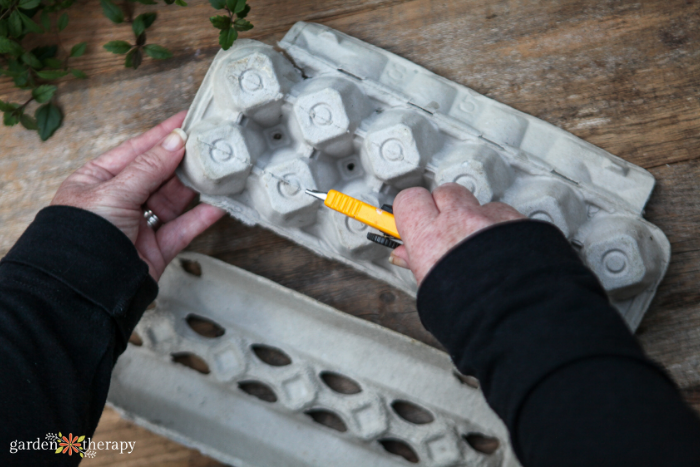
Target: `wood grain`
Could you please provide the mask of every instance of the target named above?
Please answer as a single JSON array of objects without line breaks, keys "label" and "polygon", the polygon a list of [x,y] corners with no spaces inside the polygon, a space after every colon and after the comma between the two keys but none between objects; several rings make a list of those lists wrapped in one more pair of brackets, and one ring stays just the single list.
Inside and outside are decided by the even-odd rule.
[{"label": "wood grain", "polygon": [[[673,256],[669,271],[637,334],[646,350],[666,368],[682,388],[688,401],[700,410],[700,187],[700,4],[692,0],[605,0],[591,3],[581,0],[414,0],[308,1],[251,0],[255,29],[243,35],[274,45],[296,20],[318,21],[405,57],[445,77],[565,129],[625,159],[649,169],[659,182],[646,211],[648,219],[662,228],[672,242]],[[216,32],[207,22],[213,11],[206,0],[190,1],[189,8],[161,7],[148,41],[171,47],[176,57],[161,63],[147,59],[138,71],[122,69],[120,58],[101,49],[103,42],[132,37],[128,26],[114,26],[101,16],[98,2],[83,0],[71,12],[71,24],[61,37],[66,47],[83,40],[89,42],[88,53],[74,64],[91,75],[88,81],[67,80],[60,87],[60,101],[67,116],[65,125],[49,143],[40,144],[34,134],[18,129],[0,128],[0,255],[4,255],[41,207],[47,204],[62,180],[84,162],[189,105],[217,49]],[[337,263],[322,258],[263,229],[247,227],[232,219],[224,219],[193,243],[190,249],[211,255],[271,279],[353,315],[378,323],[431,345],[439,345],[420,325],[413,300],[403,293]],[[136,440],[140,445],[131,456],[104,453],[85,465],[216,465],[220,464],[120,419],[113,411],[106,409],[95,437],[104,440]],[[6,79],[0,77],[0,99],[21,99]],[[138,6],[139,13],[153,8]]]},{"label": "wood grain", "polygon": [[113,450],[99,450],[93,459],[85,458],[81,464],[92,467],[109,466],[119,465],[132,467],[151,466],[186,467],[212,467],[225,465],[203,455],[196,450],[190,449],[166,438],[160,436],[121,418],[114,409],[106,408],[103,413],[97,430],[91,441],[97,443],[111,441],[126,441],[135,442],[134,448],[131,454],[123,453]]},{"label": "wood grain", "polygon": [[697,116],[700,109],[698,81],[700,49],[700,8],[695,1],[672,0],[667,2],[586,1],[414,2],[379,9],[358,20],[359,15],[330,20],[326,24],[405,57],[447,78],[466,85],[481,93],[559,126],[634,163],[648,168],[671,162],[695,158],[700,136],[697,130]]},{"label": "wood grain", "polygon": [[[700,276],[700,171],[700,160],[660,166],[651,170],[658,182],[654,195],[647,208],[647,218],[664,230],[672,244],[672,259],[669,269],[648,313],[642,322],[637,334],[648,353],[666,368],[682,388],[700,386],[700,289],[698,280]],[[700,403],[693,398],[696,407],[700,410]]]}]

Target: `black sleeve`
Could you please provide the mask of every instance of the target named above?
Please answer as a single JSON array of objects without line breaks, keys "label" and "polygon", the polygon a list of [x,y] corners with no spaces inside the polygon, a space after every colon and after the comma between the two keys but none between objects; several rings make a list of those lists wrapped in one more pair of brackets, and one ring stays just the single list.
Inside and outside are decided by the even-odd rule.
[{"label": "black sleeve", "polygon": [[48,433],[55,433],[92,436],[105,404],[112,370],[118,356],[125,350],[130,334],[147,306],[157,295],[157,286],[130,240],[108,221],[87,211],[65,206],[56,206],[43,209],[16,244],[0,263],[0,413],[2,440],[0,465],[75,465],[80,459],[79,455],[56,454],[49,450],[20,450],[13,454],[11,449],[13,441],[44,442]]},{"label": "black sleeve", "polygon": [[525,467],[598,466],[700,466],[700,423],[696,415],[683,401],[677,389],[666,373],[646,356],[618,313],[610,304],[596,277],[585,267],[558,229],[546,223],[534,221],[519,221],[496,225],[465,240],[440,261],[422,283],[418,296],[418,310],[423,323],[447,349],[460,372],[478,377],[488,402],[509,428],[515,452]]}]

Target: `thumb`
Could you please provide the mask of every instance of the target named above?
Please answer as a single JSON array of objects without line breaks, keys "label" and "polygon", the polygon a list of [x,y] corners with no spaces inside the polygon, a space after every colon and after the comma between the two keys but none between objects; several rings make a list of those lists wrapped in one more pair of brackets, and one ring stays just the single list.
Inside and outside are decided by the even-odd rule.
[{"label": "thumb", "polygon": [[187,136],[183,130],[176,128],[157,145],[139,156],[110,182],[119,186],[135,205],[142,205],[153,192],[171,177],[184,156],[184,147]]},{"label": "thumb", "polygon": [[409,259],[408,257],[408,253],[405,246],[401,245],[393,250],[389,258],[389,262],[396,266],[408,269],[410,269]]}]

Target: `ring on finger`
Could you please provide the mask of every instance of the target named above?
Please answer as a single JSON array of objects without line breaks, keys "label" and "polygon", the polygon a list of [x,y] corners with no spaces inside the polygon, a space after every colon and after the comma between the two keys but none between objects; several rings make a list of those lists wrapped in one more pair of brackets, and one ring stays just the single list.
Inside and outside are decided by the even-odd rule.
[{"label": "ring on finger", "polygon": [[159,226],[161,222],[158,216],[151,210],[150,209],[146,209],[143,214],[149,227],[154,230],[156,230]]}]

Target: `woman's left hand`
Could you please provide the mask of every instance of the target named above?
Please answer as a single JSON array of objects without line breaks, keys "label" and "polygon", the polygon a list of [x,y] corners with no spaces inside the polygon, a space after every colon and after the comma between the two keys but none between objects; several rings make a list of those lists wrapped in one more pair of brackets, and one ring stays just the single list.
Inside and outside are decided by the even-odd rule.
[{"label": "woman's left hand", "polygon": [[[148,265],[151,276],[157,281],[170,261],[196,237],[224,215],[224,210],[205,204],[199,204],[188,212],[184,212],[197,194],[185,186],[174,174],[185,153],[184,143],[187,135],[179,129],[187,112],[180,112],[142,135],[127,141],[81,167],[64,181],[52,201],[51,205],[68,205],[88,210],[108,220],[123,232],[134,244],[140,256]],[[143,215],[145,210],[150,210],[156,215],[162,225],[151,228]]]}]

